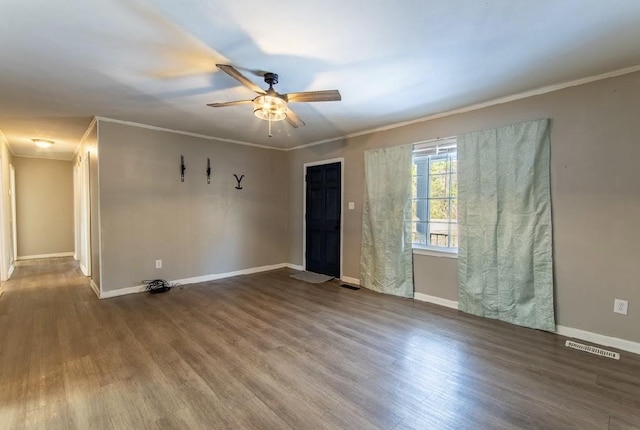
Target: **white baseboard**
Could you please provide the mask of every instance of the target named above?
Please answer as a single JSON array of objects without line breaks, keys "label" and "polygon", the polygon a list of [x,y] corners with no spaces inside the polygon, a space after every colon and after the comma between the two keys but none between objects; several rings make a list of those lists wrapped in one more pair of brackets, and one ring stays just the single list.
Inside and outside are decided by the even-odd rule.
[{"label": "white baseboard", "polygon": [[427,302],[454,309],[458,309],[458,301],[454,301],[434,296],[427,295],[422,293],[414,293],[414,299],[420,301]]},{"label": "white baseboard", "polygon": [[300,271],[304,271],[304,266],[300,265],[295,265],[290,263],[286,263],[286,267],[291,269]]},{"label": "white baseboard", "polygon": [[[612,337],[564,326],[557,325],[555,334],[563,336],[577,339],[603,346],[611,347],[637,354],[640,354],[640,343]],[[454,309],[458,309],[458,302],[420,293],[414,293],[414,299],[420,301],[432,303]]]},{"label": "white baseboard", "polygon": [[183,284],[187,284],[204,282],[221,279],[237,276],[257,273],[279,269],[286,268],[285,262],[280,264],[263,266],[224,273],[207,275],[176,280],[171,282]]},{"label": "white baseboard", "polygon": [[98,298],[100,298],[100,294],[98,286],[95,283],[93,279],[90,279],[90,285],[92,289]]},{"label": "white baseboard", "polygon": [[[282,263],[280,264],[264,266],[217,274],[213,274],[195,277],[173,280],[168,282],[186,285],[187,284],[198,283],[238,276],[280,269],[287,267],[287,263]],[[123,288],[115,290],[101,292],[99,296],[102,299],[124,295],[138,293],[146,291],[146,285],[138,285],[131,287]]]},{"label": "white baseboard", "polygon": [[640,343],[590,332],[565,326],[557,325],[556,328],[556,334],[568,337],[582,340],[604,346],[611,347],[637,354],[640,354]]},{"label": "white baseboard", "polygon": [[89,276],[88,273],[88,272],[85,266],[81,263],[79,265],[80,269],[84,276]]},{"label": "white baseboard", "polygon": [[7,274],[7,279],[9,279],[13,273],[15,269],[15,265],[12,263],[9,267]]},{"label": "white baseboard", "polygon": [[360,281],[359,279],[353,278],[346,276],[342,276],[342,281],[351,284],[360,286]]},{"label": "white baseboard", "polygon": [[35,255],[19,256],[15,259],[18,261],[36,259],[52,258],[67,257],[73,257],[73,252],[63,252],[61,253],[57,253],[45,254]]},{"label": "white baseboard", "polygon": [[144,292],[146,289],[146,285],[138,285],[136,286],[118,289],[117,290],[105,291],[99,293],[99,299],[105,299],[120,296],[131,294]]}]

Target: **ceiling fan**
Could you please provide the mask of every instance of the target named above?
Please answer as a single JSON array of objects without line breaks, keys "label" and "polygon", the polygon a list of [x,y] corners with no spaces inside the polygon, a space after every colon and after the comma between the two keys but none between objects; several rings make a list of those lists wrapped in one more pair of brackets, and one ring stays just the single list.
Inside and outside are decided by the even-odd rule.
[{"label": "ceiling fan", "polygon": [[271,130],[271,122],[286,119],[289,124],[295,128],[306,125],[287,105],[288,102],[309,102],[332,101],[341,101],[341,96],[338,90],[331,90],[300,92],[281,94],[273,89],[273,85],[278,84],[278,74],[267,72],[262,73],[265,82],[270,86],[267,90],[263,90],[257,85],[251,81],[231,65],[217,64],[216,66],[246,87],[259,94],[255,99],[206,104],[207,106],[214,107],[225,107],[243,104],[253,104],[254,113],[258,118],[269,121],[269,137],[272,137]]}]

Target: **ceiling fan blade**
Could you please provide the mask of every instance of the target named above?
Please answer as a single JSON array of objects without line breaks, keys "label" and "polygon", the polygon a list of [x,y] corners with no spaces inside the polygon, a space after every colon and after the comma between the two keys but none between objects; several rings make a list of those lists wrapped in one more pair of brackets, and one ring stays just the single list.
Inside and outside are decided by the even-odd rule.
[{"label": "ceiling fan blade", "polygon": [[264,70],[256,69],[251,69],[243,67],[236,66],[236,69],[238,69],[249,73],[262,78],[268,73],[273,73]]},{"label": "ceiling fan blade", "polygon": [[305,124],[289,107],[287,110],[286,116],[285,118],[290,125],[295,128],[302,126],[306,125]]},{"label": "ceiling fan blade", "polygon": [[265,94],[267,93],[257,85],[251,81],[247,78],[241,73],[232,66],[223,64],[217,64],[216,66],[229,75],[241,83],[241,84],[255,92],[261,94]]},{"label": "ceiling fan blade", "polygon": [[235,101],[219,103],[215,103],[207,104],[207,106],[212,107],[225,107],[239,105],[245,104],[249,104],[253,102],[253,100],[241,100],[239,101]]},{"label": "ceiling fan blade", "polygon": [[323,91],[315,91],[303,92],[289,93],[284,95],[289,102],[309,102],[332,101],[341,101],[341,96],[339,90],[325,90]]}]

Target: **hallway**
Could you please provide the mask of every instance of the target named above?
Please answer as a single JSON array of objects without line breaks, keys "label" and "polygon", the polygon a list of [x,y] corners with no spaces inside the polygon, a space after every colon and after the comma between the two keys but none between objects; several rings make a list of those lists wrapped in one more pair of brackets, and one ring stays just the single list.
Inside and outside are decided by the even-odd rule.
[{"label": "hallway", "polygon": [[92,326],[88,323],[97,309],[98,301],[87,280],[79,271],[77,262],[69,257],[38,260],[27,260],[19,262],[10,280],[4,284],[5,291],[0,300],[0,337],[1,341],[0,358],[0,406],[0,429],[36,428],[67,428],[65,372],[71,370],[66,364],[72,363],[68,359],[73,357],[78,358],[82,355],[82,345],[89,345],[90,335],[85,329]]}]

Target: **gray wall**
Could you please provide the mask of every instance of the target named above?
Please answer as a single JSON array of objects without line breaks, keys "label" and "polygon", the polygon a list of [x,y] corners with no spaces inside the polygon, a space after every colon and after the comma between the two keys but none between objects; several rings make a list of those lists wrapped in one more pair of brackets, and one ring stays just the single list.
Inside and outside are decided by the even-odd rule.
[{"label": "gray wall", "polygon": [[[113,123],[99,120],[99,171],[102,292],[139,285],[142,280],[159,278],[178,279],[224,273],[286,262],[286,219],[287,187],[286,153]],[[185,182],[180,181],[179,168],[180,154],[184,155],[186,167]],[[212,175],[210,184],[206,184],[206,157],[211,159]],[[242,190],[235,190],[234,174],[244,175]],[[163,269],[155,269],[155,259],[163,259]]]},{"label": "gray wall", "polygon": [[66,161],[18,157],[14,157],[13,162],[16,174],[16,206],[17,248],[18,257],[69,252],[74,252],[73,212],[73,165],[71,161]]},{"label": "gray wall", "polygon": [[[469,112],[414,124],[395,129],[289,152],[289,232],[288,262],[302,265],[302,169],[305,162],[345,157],[345,183],[344,202],[355,201],[356,210],[344,210],[344,275],[359,279],[364,150],[462,134],[470,131],[491,128],[546,117],[551,118],[551,168],[554,233],[554,253],[557,324],[633,341],[640,342],[640,263],[640,170],[637,165],[640,158],[640,122],[637,118],[640,101],[640,73],[634,73]],[[457,301],[457,265],[444,258],[416,255],[415,260],[416,292]],[[613,313],[614,298],[629,299],[629,316]]]}]

